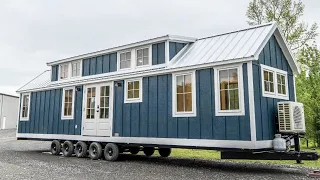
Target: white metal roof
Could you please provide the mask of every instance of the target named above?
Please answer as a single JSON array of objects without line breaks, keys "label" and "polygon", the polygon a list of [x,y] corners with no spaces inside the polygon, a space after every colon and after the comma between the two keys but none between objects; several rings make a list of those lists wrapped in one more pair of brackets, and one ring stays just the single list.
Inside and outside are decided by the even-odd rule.
[{"label": "white metal roof", "polygon": [[50,70],[46,70],[23,86],[16,91],[19,92],[26,91],[30,90],[46,88],[50,83],[51,81],[51,72]]},{"label": "white metal roof", "polygon": [[46,71],[41,74],[18,90],[18,92],[24,92],[34,90],[45,89],[57,87],[63,87],[94,82],[98,82],[123,79],[142,76],[146,74],[156,74],[167,73],[195,68],[201,68],[239,62],[254,60],[258,60],[260,54],[272,35],[274,34],[288,62],[294,73],[298,73],[299,69],[294,57],[289,49],[286,41],[278,27],[274,22],[265,24],[223,34],[200,39],[196,40],[196,41],[185,46],[167,65],[163,64],[163,65],[152,66],[145,69],[122,71],[95,75],[83,77],[67,81],[59,82],[61,81],[51,82],[51,71]]}]

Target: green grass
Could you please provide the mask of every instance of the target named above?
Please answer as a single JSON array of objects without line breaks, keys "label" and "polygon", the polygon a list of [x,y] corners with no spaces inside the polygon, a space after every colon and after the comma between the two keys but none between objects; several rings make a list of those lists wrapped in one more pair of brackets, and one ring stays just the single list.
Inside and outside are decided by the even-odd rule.
[{"label": "green grass", "polygon": [[[219,151],[209,150],[204,150],[186,149],[172,149],[171,157],[186,158],[204,159],[215,160],[220,160],[220,152]],[[255,162],[271,164],[283,164],[297,166],[316,167],[320,167],[320,160],[316,161],[303,161],[303,164],[298,164],[293,160],[287,161],[289,160],[221,160],[222,161],[241,162]],[[303,151],[312,151],[312,150],[304,148],[303,147]],[[317,151],[319,155],[320,153],[320,149],[316,149],[316,153]]]}]

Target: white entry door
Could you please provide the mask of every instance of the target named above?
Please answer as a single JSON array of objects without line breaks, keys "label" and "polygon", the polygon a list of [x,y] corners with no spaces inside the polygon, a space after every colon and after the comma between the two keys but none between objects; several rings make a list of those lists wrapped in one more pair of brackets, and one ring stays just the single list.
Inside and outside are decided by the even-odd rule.
[{"label": "white entry door", "polygon": [[113,92],[111,83],[103,83],[101,84],[89,85],[85,86],[84,95],[83,128],[82,135],[97,136],[111,136],[112,118],[112,112]]}]

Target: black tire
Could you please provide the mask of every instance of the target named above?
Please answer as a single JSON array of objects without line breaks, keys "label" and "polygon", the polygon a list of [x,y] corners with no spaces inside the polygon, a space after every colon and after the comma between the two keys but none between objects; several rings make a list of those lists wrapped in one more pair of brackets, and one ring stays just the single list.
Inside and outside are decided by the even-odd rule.
[{"label": "black tire", "polygon": [[74,144],[70,141],[65,141],[62,146],[62,152],[65,157],[69,157],[73,155],[72,154],[74,153]]},{"label": "black tire", "polygon": [[100,158],[101,158],[101,157],[103,153],[102,147],[100,143],[96,142],[94,142],[90,144],[89,149],[89,156],[92,160],[96,160]]},{"label": "black tire", "polygon": [[138,147],[130,147],[129,150],[130,153],[134,155],[138,154],[140,150],[140,148]]},{"label": "black tire", "polygon": [[159,150],[158,150],[160,155],[162,156],[160,157],[166,157],[170,156],[171,152],[171,148],[159,148]]},{"label": "black tire", "polygon": [[155,151],[154,147],[144,147],[143,150],[144,154],[149,157],[153,155]]},{"label": "black tire", "polygon": [[55,155],[60,155],[61,149],[61,145],[60,141],[56,140],[53,140],[51,144],[51,148],[50,149],[52,154]]},{"label": "black tire", "polygon": [[87,156],[87,148],[88,148],[86,143],[81,141],[80,141],[76,143],[74,151],[76,156],[79,158],[83,158]]},{"label": "black tire", "polygon": [[105,147],[104,152],[104,156],[107,161],[116,161],[118,159],[119,155],[119,149],[117,145],[113,143],[108,143]]}]

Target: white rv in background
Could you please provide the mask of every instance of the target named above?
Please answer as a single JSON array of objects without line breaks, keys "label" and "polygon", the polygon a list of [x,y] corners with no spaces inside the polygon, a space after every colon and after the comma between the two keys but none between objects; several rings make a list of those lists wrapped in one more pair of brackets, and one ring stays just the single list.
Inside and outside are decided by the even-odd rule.
[{"label": "white rv in background", "polygon": [[15,129],[17,125],[18,112],[19,102],[19,97],[5,94],[0,93],[0,129]]}]

